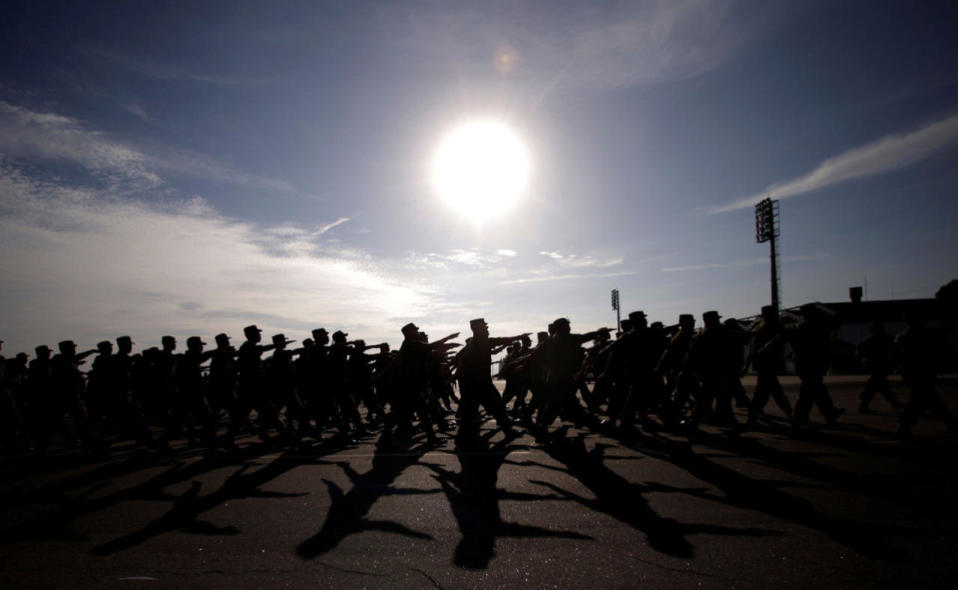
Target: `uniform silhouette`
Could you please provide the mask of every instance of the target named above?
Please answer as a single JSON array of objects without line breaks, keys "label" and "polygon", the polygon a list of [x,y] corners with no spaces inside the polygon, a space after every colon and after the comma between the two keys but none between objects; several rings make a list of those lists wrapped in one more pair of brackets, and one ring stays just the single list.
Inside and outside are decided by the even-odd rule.
[{"label": "uniform silhouette", "polygon": [[764,306],[761,310],[762,320],[756,327],[750,345],[749,360],[754,367],[757,375],[756,385],[749,408],[748,424],[754,425],[762,414],[770,396],[775,402],[790,420],[792,412],[791,403],[785,395],[778,378],[784,358],[785,332],[780,324],[778,314],[773,306]]}]

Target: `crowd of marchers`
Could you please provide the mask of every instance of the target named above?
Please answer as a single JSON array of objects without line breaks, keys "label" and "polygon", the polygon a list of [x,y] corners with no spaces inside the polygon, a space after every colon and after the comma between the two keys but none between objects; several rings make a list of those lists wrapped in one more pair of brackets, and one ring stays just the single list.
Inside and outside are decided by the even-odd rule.
[{"label": "crowd of marchers", "polygon": [[[37,346],[32,360],[24,353],[0,361],[0,435],[6,452],[44,452],[57,433],[68,443],[105,454],[117,442],[132,440],[142,450],[168,451],[175,438],[212,449],[235,449],[237,437],[250,432],[273,444],[304,448],[317,440],[346,443],[378,435],[380,445],[392,445],[423,434],[431,443],[448,434],[464,449],[478,442],[480,425],[490,416],[509,439],[525,428],[540,437],[559,436],[556,421],[627,437],[640,429],[690,433],[704,423],[738,429],[761,427],[768,398],[772,398],[799,433],[816,405],[826,423],[834,424],[844,411],[834,405],[823,379],[829,368],[829,335],[837,326],[829,309],[814,303],[801,308],[801,317],[784,319],[773,307],[763,307],[761,320],[747,330],[733,319],[723,323],[717,311],[705,312],[700,330],[691,314],[681,314],[677,325],[649,324],[643,311],[632,312],[615,333],[607,328],[575,334],[568,319],[558,318],[532,340],[529,334],[493,338],[484,319],[473,319],[464,346],[454,342],[458,333],[433,341],[412,322],[402,327],[403,342],[398,351],[318,327],[297,347],[281,333],[266,344],[255,324],[244,328],[245,341],[236,349],[227,334],[218,334],[212,349],[198,336],[188,338],[181,353],[173,336],[163,336],[162,345],[136,354],[134,341],[126,335],[81,352],[72,340],[59,342],[57,355],[46,345]],[[946,350],[942,336],[919,317],[908,317],[906,330],[892,338],[878,322],[858,348],[860,359],[870,372],[858,410],[864,414],[878,392],[899,412],[899,436],[908,436],[922,412],[931,411],[953,429],[956,425],[936,387]],[[794,405],[779,382],[787,347],[801,383]],[[901,403],[889,385],[889,375],[897,369],[908,389],[908,401]],[[752,366],[758,378],[750,398],[740,378]],[[492,379],[493,357],[504,351],[497,376],[505,382],[501,392]],[[747,423],[738,422],[732,406],[747,408]]]}]

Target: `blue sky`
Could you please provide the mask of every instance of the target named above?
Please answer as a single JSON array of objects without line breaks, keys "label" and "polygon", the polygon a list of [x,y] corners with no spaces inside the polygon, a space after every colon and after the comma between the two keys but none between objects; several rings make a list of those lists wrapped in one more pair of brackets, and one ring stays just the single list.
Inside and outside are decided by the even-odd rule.
[{"label": "blue sky", "polygon": [[[633,3],[487,2],[327,2],[9,3],[0,32],[0,148],[0,333],[7,354],[72,337],[84,346],[129,332],[141,348],[158,343],[160,335],[239,335],[248,322],[299,339],[316,326],[398,343],[399,327],[411,319],[435,336],[464,329],[470,317],[486,316],[494,333],[537,330],[561,314],[582,331],[614,322],[608,291],[619,288],[624,310],[645,309],[653,319],[673,323],[679,313],[717,309],[727,317],[753,315],[769,299],[767,245],[754,244],[752,202],[765,194],[781,199],[783,304],[846,299],[848,287],[867,281],[869,299],[927,297],[958,274],[958,6],[953,2],[744,2],[677,0]],[[478,116],[503,121],[524,140],[533,163],[529,188],[516,208],[477,228],[441,203],[429,181],[429,164],[445,132]],[[502,52],[514,57],[511,68],[496,67]]]}]

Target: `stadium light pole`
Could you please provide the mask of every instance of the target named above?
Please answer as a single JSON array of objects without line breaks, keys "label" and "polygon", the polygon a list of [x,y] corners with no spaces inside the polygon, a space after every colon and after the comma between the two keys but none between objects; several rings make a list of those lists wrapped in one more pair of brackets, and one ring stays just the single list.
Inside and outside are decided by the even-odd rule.
[{"label": "stadium light pole", "polygon": [[780,233],[779,201],[766,198],[755,205],[756,239],[757,243],[770,242],[771,294],[771,304],[777,314],[780,309],[780,291],[778,266],[777,243]]},{"label": "stadium light pole", "polygon": [[619,293],[618,289],[613,289],[611,292],[611,301],[612,309],[616,311],[616,331],[617,335],[621,333],[620,327],[621,323],[620,316],[620,310]]}]

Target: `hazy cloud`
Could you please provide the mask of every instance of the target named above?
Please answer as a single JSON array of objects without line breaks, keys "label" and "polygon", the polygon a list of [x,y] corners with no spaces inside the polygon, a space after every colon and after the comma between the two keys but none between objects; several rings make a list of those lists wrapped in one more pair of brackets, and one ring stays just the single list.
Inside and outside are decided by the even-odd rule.
[{"label": "hazy cloud", "polygon": [[709,213],[719,213],[751,207],[768,196],[781,200],[799,196],[842,182],[883,174],[909,166],[929,157],[938,151],[958,141],[958,114],[930,124],[908,133],[890,135],[826,160],[809,173],[794,179],[771,185],[760,193],[713,208]]},{"label": "hazy cloud", "polygon": [[[36,178],[7,163],[0,167],[0,246],[4,253],[0,263],[4,284],[0,297],[6,341],[25,347],[69,337],[87,343],[128,332],[145,343],[163,333],[208,335],[223,330],[236,333],[249,318],[263,318],[266,330],[304,331],[319,324],[378,329],[369,337],[396,338],[393,334],[381,334],[381,326],[424,316],[440,300],[432,288],[391,274],[388,265],[378,266],[367,259],[355,260],[307,241],[321,230],[302,230],[292,227],[263,228],[221,216],[199,198],[158,206]],[[276,243],[288,243],[277,253]]]},{"label": "hazy cloud", "polygon": [[[665,267],[660,270],[664,272],[677,272],[698,271],[744,267],[771,263],[768,258],[754,258],[756,259],[738,260],[722,263],[718,263],[687,265],[674,267]],[[789,262],[812,261],[832,258],[827,254],[815,254],[813,255],[807,255],[787,256],[780,259],[781,262]]]},{"label": "hazy cloud", "polygon": [[115,139],[77,119],[51,113],[42,113],[0,101],[0,155],[30,161],[42,160],[64,162],[80,166],[96,178],[106,183],[111,191],[139,191],[155,188],[165,183],[162,175],[182,175],[196,177],[250,189],[313,198],[283,180],[251,175],[202,154],[182,150],[155,148],[148,151]]},{"label": "hazy cloud", "polygon": [[559,8],[552,2],[527,2],[496,5],[494,17],[490,5],[437,3],[425,5],[421,11],[410,11],[409,6],[383,8],[379,25],[384,29],[382,37],[390,42],[405,44],[435,55],[436,59],[495,66],[496,57],[508,48],[512,74],[539,77],[546,93],[558,86],[580,89],[607,90],[688,78],[709,71],[736,54],[740,48],[767,31],[782,18],[783,4],[775,2],[740,2],[732,0],[645,0],[628,2],[563,4]]},{"label": "hazy cloud", "polygon": [[568,274],[556,275],[536,276],[500,281],[499,284],[521,284],[552,281],[567,280],[579,280],[590,279],[607,278],[632,275],[635,271],[622,271],[618,272],[595,274]]}]

